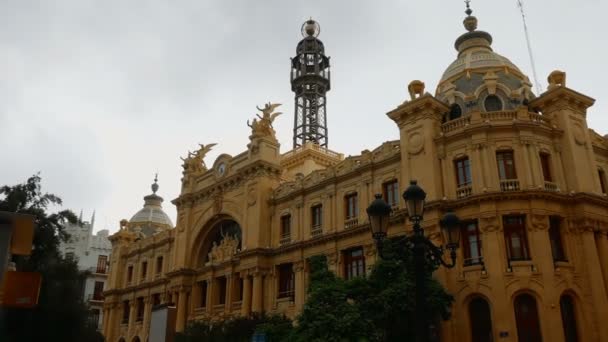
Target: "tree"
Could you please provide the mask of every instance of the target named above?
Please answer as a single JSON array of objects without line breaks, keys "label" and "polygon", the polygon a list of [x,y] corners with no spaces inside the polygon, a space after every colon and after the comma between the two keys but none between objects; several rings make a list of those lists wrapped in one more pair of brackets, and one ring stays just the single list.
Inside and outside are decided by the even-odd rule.
[{"label": "tree", "polygon": [[[414,339],[415,305],[415,283],[412,257],[404,239],[384,241],[383,258],[375,264],[369,277],[361,277],[347,281],[337,278],[327,267],[324,257],[316,257],[309,259],[311,270],[311,280],[308,299],[301,314],[297,318],[297,326],[290,340],[297,341],[406,341]],[[426,271],[427,277],[427,310],[430,314],[429,324],[435,324],[437,320],[449,318],[449,307],[454,298],[445,291],[439,282],[431,277],[435,267],[429,266]]]},{"label": "tree", "polygon": [[59,243],[69,238],[62,226],[67,222],[77,222],[76,214],[68,210],[63,210],[56,213],[48,213],[49,206],[62,204],[61,199],[53,194],[42,193],[40,175],[34,175],[23,184],[0,187],[0,211],[28,214],[35,216],[36,227],[34,232],[33,249],[30,256],[14,256],[13,259],[19,271],[41,272],[42,280],[38,305],[32,309],[15,309],[7,308],[2,310],[4,336],[0,336],[1,341],[103,341],[103,337],[88,323],[88,311],[82,297],[83,286],[86,275],[79,271],[75,260],[61,258]]}]

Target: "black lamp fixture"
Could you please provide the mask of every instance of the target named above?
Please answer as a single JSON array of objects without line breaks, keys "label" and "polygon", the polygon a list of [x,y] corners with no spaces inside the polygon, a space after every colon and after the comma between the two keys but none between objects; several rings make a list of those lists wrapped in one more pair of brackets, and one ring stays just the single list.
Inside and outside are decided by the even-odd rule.
[{"label": "black lamp fixture", "polygon": [[376,240],[385,238],[387,234],[389,219],[392,210],[391,206],[386,203],[383,199],[381,194],[376,194],[374,200],[366,210],[368,215],[371,229],[372,235]]},{"label": "black lamp fixture", "polygon": [[423,215],[426,195],[425,191],[418,185],[416,180],[411,180],[409,186],[403,194],[403,198],[404,198],[410,219],[413,221],[421,220]]}]

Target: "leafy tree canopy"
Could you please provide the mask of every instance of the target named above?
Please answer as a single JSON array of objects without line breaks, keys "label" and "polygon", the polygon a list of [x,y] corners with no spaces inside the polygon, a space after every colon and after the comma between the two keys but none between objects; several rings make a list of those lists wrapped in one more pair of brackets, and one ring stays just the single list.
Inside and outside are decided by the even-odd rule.
[{"label": "leafy tree canopy", "polygon": [[67,222],[77,222],[76,214],[68,210],[63,210],[56,213],[48,213],[49,206],[62,204],[61,199],[53,194],[42,193],[40,175],[34,175],[23,184],[0,187],[0,211],[4,211],[34,215],[36,223],[33,242],[33,249],[30,256],[14,256],[13,260],[16,264],[18,271],[41,272],[42,280],[38,305],[32,309],[2,309],[0,313],[3,317],[0,323],[0,341],[103,341],[103,337],[88,323],[88,311],[82,297],[85,274],[79,271],[75,260],[63,259],[59,251],[59,243],[69,238],[62,226]]}]

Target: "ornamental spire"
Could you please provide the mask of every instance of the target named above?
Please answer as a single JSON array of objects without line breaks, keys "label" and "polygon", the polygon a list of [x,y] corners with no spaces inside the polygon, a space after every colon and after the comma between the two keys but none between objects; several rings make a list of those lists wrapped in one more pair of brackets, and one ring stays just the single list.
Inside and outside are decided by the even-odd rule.
[{"label": "ornamental spire", "polygon": [[154,182],[151,186],[151,188],[153,192],[155,195],[158,190],[159,186],[157,182],[158,180],[158,173],[155,174]]}]

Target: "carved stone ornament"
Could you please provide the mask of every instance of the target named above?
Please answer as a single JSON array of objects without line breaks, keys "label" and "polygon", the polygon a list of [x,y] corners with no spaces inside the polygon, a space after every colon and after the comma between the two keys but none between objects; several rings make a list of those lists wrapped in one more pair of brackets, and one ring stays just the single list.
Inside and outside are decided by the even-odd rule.
[{"label": "carved stone ornament", "polygon": [[418,154],[423,151],[424,147],[424,138],[421,133],[417,132],[414,132],[409,136],[408,141],[408,146],[407,148],[409,153],[414,155]]},{"label": "carved stone ornament", "polygon": [[223,197],[221,192],[220,192],[213,197],[213,210],[214,214],[218,214],[222,211],[223,205]]},{"label": "carved stone ornament", "polygon": [[543,231],[548,229],[549,228],[548,221],[548,216],[544,214],[532,214],[531,217],[531,225],[532,231]]},{"label": "carved stone ornament", "polygon": [[247,122],[247,124],[252,130],[251,138],[264,137],[268,137],[275,138],[275,132],[272,125],[277,116],[283,113],[279,112],[274,113],[275,108],[281,106],[281,104],[273,103],[268,102],[263,108],[255,107],[262,112],[262,115],[256,114],[257,118],[253,119],[252,123]]},{"label": "carved stone ornament", "polygon": [[183,174],[195,174],[203,172],[207,169],[203,159],[212,147],[216,145],[215,143],[207,144],[208,145],[199,144],[200,147],[197,151],[193,152],[188,151],[186,158],[181,158],[183,162]]},{"label": "carved stone ornament", "polygon": [[208,264],[219,263],[231,260],[234,255],[239,252],[238,248],[239,242],[238,237],[227,234],[222,236],[222,240],[220,241],[219,245],[214,241],[211,249],[208,255]]},{"label": "carved stone ornament", "polygon": [[497,216],[492,216],[490,217],[481,217],[479,221],[481,223],[480,224],[479,228],[482,233],[490,232],[494,232],[500,230],[500,227]]},{"label": "carved stone ornament", "polygon": [[585,139],[584,130],[582,126],[578,123],[574,123],[573,126],[573,134],[575,142],[579,145],[584,145],[585,143]]},{"label": "carved stone ornament", "polygon": [[257,192],[255,187],[250,187],[247,193],[247,202],[248,206],[252,206],[256,204],[257,198]]}]

